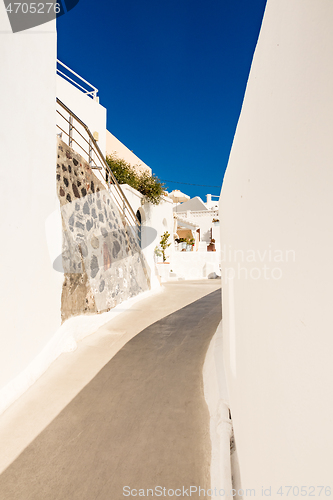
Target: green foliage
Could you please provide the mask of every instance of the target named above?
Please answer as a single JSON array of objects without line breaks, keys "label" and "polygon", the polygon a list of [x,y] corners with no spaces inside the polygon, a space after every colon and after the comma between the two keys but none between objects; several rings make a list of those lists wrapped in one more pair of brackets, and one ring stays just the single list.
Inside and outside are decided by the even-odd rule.
[{"label": "green foliage", "polygon": [[170,236],[170,234],[167,230],[161,237],[160,244],[161,249],[162,247],[163,262],[167,261],[166,260],[165,250],[172,244],[167,242]]},{"label": "green foliage", "polygon": [[143,172],[138,178],[138,191],[143,194],[148,201],[153,204],[158,205],[164,192],[164,184],[159,180],[157,176],[151,175],[147,172]]},{"label": "green foliage", "polygon": [[119,184],[127,184],[137,190],[144,195],[147,201],[153,204],[158,205],[164,192],[165,185],[154,174],[150,176],[149,172],[137,173],[131,165],[124,160],[112,155],[109,155],[105,158],[108,164]]},{"label": "green foliage", "polygon": [[119,183],[120,184],[127,184],[131,186],[137,190],[137,177],[136,173],[132,167],[124,160],[111,155],[106,157],[106,160],[111,170]]}]

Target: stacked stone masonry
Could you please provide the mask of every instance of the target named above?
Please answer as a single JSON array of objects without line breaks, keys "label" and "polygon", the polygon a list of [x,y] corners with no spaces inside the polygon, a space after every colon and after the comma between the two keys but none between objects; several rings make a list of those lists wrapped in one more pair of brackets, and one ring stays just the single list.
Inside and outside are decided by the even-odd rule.
[{"label": "stacked stone masonry", "polygon": [[89,313],[98,313],[110,310],[118,304],[150,288],[148,269],[133,229],[128,226],[106,186],[99,181],[86,161],[70,147],[58,138],[57,179],[57,190],[61,208],[63,235],[63,253],[54,263],[55,269],[64,273],[64,279],[62,295],[62,321],[72,316]]}]

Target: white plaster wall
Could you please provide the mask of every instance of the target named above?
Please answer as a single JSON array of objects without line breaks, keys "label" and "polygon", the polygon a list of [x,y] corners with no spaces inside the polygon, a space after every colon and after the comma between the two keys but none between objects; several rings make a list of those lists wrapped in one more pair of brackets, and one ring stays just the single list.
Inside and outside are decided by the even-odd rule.
[{"label": "white plaster wall", "polygon": [[213,273],[220,276],[220,254],[217,252],[196,252],[194,251],[188,252],[174,251],[171,267],[172,271],[176,273],[178,277],[189,280],[201,279],[206,278]]},{"label": "white plaster wall", "polygon": [[204,216],[198,217],[193,218],[193,221],[200,225],[200,237],[201,241],[204,241],[208,243],[210,242],[211,229],[213,225],[211,220],[215,217],[216,219],[216,216],[209,214],[208,216]]},{"label": "white plaster wall", "polygon": [[[333,2],[329,0],[268,0],[262,28],[253,61],[244,101],[221,194],[220,210],[222,242],[232,249],[251,250],[256,253],[256,262],[243,262],[243,275],[223,283],[223,328],[228,386],[243,488],[256,488],[257,496],[261,496],[261,488],[271,488],[271,498],[278,498],[277,489],[281,486],[290,485],[301,488],[318,485],[331,486],[333,453],[332,410],[333,294],[333,234],[331,230],[333,209],[333,119],[333,29]],[[266,277],[246,278],[245,274],[255,267],[262,270],[264,264],[271,269]],[[269,273],[274,267],[281,269],[281,279],[273,279]],[[282,251],[283,262],[274,261],[275,250]],[[295,258],[286,259],[286,250],[294,250]],[[234,258],[225,267],[237,267]],[[314,495],[319,498],[317,488]]]},{"label": "white plaster wall", "polygon": [[138,172],[142,172],[146,171],[152,175],[152,169],[148,166],[130,150],[122,143],[110,132],[107,129],[106,134],[106,155],[115,155],[119,158],[124,160],[132,166]]},{"label": "white plaster wall", "polygon": [[211,489],[216,489],[220,497],[229,497],[233,487],[232,480],[232,476],[230,450],[230,441],[232,434],[232,423],[229,417],[229,402],[222,356],[223,356],[223,349],[222,322],[220,322],[207,351],[203,368],[204,393],[210,416],[211,459],[210,464],[210,473]]},{"label": "white plaster wall", "polygon": [[[97,131],[99,135],[98,144],[103,154],[106,155],[106,109],[98,102],[89,97],[59,75],[56,75],[56,96],[88,126],[92,134]],[[68,125],[57,113],[57,122],[68,134]],[[79,144],[87,150],[88,145],[82,140],[78,134],[74,131],[73,137],[77,140]],[[73,148],[83,156],[85,157],[81,149],[77,149],[77,145],[73,144]],[[68,144],[68,137],[63,135],[62,139]],[[64,114],[64,110],[60,111]]]},{"label": "white plaster wall", "polygon": [[[212,238],[215,239],[215,243],[216,251],[219,252],[220,252],[221,248],[220,241],[220,227],[219,225],[211,224],[212,232]],[[216,217],[214,218],[218,218],[220,217]]]},{"label": "white plaster wall", "polygon": [[[150,203],[143,203],[143,196],[128,185],[122,185],[125,194],[135,213],[140,208],[142,220],[142,249],[150,270],[151,287],[154,288],[160,286],[155,263],[156,259],[154,253],[155,247],[159,245],[162,234],[167,230],[170,234],[169,242],[172,243],[173,227],[173,213],[172,208],[173,204],[171,200],[163,195],[160,205],[154,205]],[[166,254],[168,258],[168,262],[172,262],[174,251],[173,243],[167,250]],[[156,231],[155,237],[152,237],[152,233],[151,228]]]},{"label": "white plaster wall", "polygon": [[135,214],[136,214],[137,210],[141,208],[142,202],[142,201],[144,197],[140,192],[130,186],[126,184],[121,184],[121,188],[123,191]]},{"label": "white plaster wall", "polygon": [[173,242],[173,226],[174,224],[172,207],[173,205],[172,201],[166,197],[163,197],[161,203],[158,205],[154,205],[149,203],[145,203],[142,208],[145,214],[146,220],[144,226],[154,228],[158,234],[152,242],[149,232],[145,234],[145,230],[143,228],[143,237],[142,235],[144,249],[144,253],[151,269],[152,273],[152,281],[155,287],[159,285],[159,281],[156,276],[155,271],[156,273],[155,262],[156,260],[154,252],[155,247],[159,245],[161,238],[165,231],[168,231],[170,235],[169,241],[172,245],[166,249],[167,260],[172,266],[175,252]]},{"label": "white plaster wall", "polygon": [[[0,404],[4,389],[22,372],[44,347],[60,325],[60,304],[63,276],[53,270],[48,251],[45,230],[45,220],[58,206],[55,175],[56,145],[55,131],[56,41],[55,22],[51,22],[23,32],[12,34],[3,1],[0,5],[0,65],[1,69],[0,92],[2,97],[0,103],[0,133],[1,165],[0,176],[1,232],[2,236],[0,276],[1,331],[0,338]],[[11,397],[7,390],[7,402]]]}]

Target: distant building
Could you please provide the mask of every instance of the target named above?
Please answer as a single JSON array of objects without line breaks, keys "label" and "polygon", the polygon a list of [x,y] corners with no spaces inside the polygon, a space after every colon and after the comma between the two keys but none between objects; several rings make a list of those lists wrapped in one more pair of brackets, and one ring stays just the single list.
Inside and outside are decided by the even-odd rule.
[{"label": "distant building", "polygon": [[207,251],[207,246],[214,240],[216,250],[219,251],[220,247],[220,240],[218,227],[219,223],[219,218],[218,201],[215,202],[211,199],[220,197],[208,194],[206,203],[198,196],[191,199],[183,203],[177,204],[173,207],[174,216],[177,221],[175,227],[176,238],[189,237],[190,231],[195,239],[194,251]]},{"label": "distant building", "polygon": [[[219,221],[219,212],[217,202],[212,201],[214,195],[208,194],[206,203],[198,196],[191,199],[183,193],[179,192],[173,192],[168,195],[173,198],[174,202],[173,211],[174,223],[174,236],[175,249],[171,263],[173,272],[172,276],[179,279],[193,279],[212,278],[220,276],[221,263],[220,246]],[[193,238],[194,242],[193,246],[181,240],[185,239],[188,241]],[[182,197],[186,201],[179,203],[174,201]]]}]

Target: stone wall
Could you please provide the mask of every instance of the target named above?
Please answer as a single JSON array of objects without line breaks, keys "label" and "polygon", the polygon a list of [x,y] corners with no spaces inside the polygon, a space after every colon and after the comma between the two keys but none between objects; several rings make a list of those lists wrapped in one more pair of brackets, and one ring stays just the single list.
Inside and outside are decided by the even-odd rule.
[{"label": "stone wall", "polygon": [[72,316],[89,313],[98,313],[107,311],[123,301],[144,291],[150,289],[149,274],[145,260],[132,229],[128,226],[108,190],[96,177],[86,161],[70,147],[58,138],[57,179],[57,190],[61,208],[63,231],[63,253],[54,263],[55,270],[65,273],[62,294],[62,321]]}]

